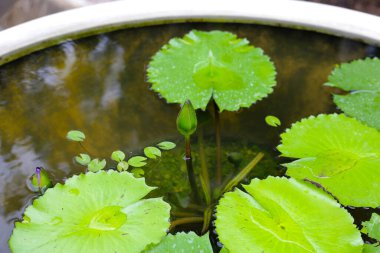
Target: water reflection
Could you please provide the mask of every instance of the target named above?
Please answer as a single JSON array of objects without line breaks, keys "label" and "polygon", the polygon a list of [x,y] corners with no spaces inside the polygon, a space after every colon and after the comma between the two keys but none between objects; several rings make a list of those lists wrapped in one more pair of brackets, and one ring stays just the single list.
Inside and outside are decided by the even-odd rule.
[{"label": "water reflection", "polygon": [[[88,138],[87,143],[92,154],[99,157],[108,157],[114,149],[140,151],[141,147],[166,139],[178,138],[175,127],[175,120],[178,105],[168,105],[148,88],[145,78],[145,70],[151,56],[173,36],[182,36],[193,28],[206,30],[219,29],[234,32],[262,48],[273,60],[278,70],[278,84],[273,94],[249,109],[234,113],[225,112],[222,116],[224,140],[244,140],[253,143],[259,143],[273,149],[278,141],[278,129],[269,128],[264,121],[264,117],[269,114],[275,115],[281,119],[284,127],[305,116],[334,110],[329,94],[322,86],[335,63],[366,56],[366,45],[309,32],[259,26],[231,24],[181,24],[132,29],[63,44],[29,56],[0,68],[0,248],[0,252],[8,252],[7,241],[11,232],[12,219],[19,217],[24,206],[34,196],[26,189],[25,180],[33,173],[35,166],[43,166],[56,178],[61,179],[83,170],[72,164],[72,157],[82,150],[78,145],[65,140],[66,132],[71,129],[79,129],[85,132]],[[212,127],[206,134],[212,132]]]}]

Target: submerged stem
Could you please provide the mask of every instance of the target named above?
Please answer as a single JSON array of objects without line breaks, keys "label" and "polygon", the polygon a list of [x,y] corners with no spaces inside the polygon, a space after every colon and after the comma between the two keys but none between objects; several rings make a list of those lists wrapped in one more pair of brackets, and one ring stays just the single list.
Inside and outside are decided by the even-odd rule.
[{"label": "submerged stem", "polygon": [[239,184],[239,182],[245,178],[248,174],[258,163],[264,156],[264,153],[260,152],[259,152],[253,160],[245,167],[232,179],[231,179],[223,189],[222,192],[222,194],[229,191],[238,184]]},{"label": "submerged stem", "polygon": [[222,154],[221,147],[221,125],[219,112],[218,107],[215,101],[213,101],[214,115],[215,119],[215,123],[216,151],[216,181],[217,185],[220,185],[222,180],[221,161]]},{"label": "submerged stem", "polygon": [[184,218],[181,218],[171,222],[170,229],[171,230],[175,228],[176,226],[184,224],[195,223],[199,223],[203,222],[203,217],[188,217]]},{"label": "submerged stem", "polygon": [[209,205],[211,204],[211,198],[210,183],[209,174],[206,161],[206,157],[203,142],[203,128],[200,128],[198,132],[198,136],[199,154],[201,169],[200,179],[202,188],[205,198],[206,204]]},{"label": "submerged stem", "polygon": [[188,175],[188,177],[192,193],[194,199],[198,204],[200,200],[198,191],[196,183],[195,178],[194,172],[192,164],[191,147],[190,140],[190,136],[185,136],[185,158]]}]

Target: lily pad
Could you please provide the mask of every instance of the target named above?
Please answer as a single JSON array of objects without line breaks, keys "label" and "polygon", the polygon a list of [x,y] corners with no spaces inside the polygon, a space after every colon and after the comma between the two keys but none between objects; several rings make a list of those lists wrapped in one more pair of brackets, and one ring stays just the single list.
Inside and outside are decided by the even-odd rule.
[{"label": "lily pad", "polygon": [[380,132],[373,128],[369,127],[354,119],[341,114],[322,115],[316,117],[312,116],[297,123],[293,124],[291,128],[281,135],[282,144],[277,147],[284,157],[300,158],[293,162],[285,164],[288,169],[286,173],[290,176],[299,179],[307,179],[320,184],[335,196],[343,205],[376,207],[380,205],[380,162]]},{"label": "lily pad", "polygon": [[370,220],[362,223],[364,232],[370,237],[375,239],[378,241],[380,241],[380,215],[373,213]]},{"label": "lily pad", "polygon": [[66,136],[67,139],[73,141],[80,142],[84,141],[85,137],[85,134],[82,132],[78,130],[72,130],[68,132]]},{"label": "lily pad", "polygon": [[53,188],[47,190],[43,196],[37,199],[25,211],[23,221],[17,222],[9,243],[11,250],[16,253],[21,252],[90,252],[94,253],[107,252],[140,252],[148,245],[152,243],[157,244],[164,237],[169,226],[169,218],[170,206],[160,198],[141,199],[155,188],[146,185],[144,179],[137,179],[127,172],[118,172],[112,170],[83,174],[68,179],[64,185],[58,184]]},{"label": "lily pad", "polygon": [[312,253],[319,252],[333,253],[340,252],[361,253],[363,244],[360,233],[353,224],[353,219],[346,210],[342,208],[334,199],[310,183],[285,178],[269,177],[265,180],[253,179],[249,185],[243,185],[247,193],[238,189],[233,192],[226,193],[217,207],[216,230],[220,240],[231,253],[251,252],[280,253],[303,253],[308,252]]},{"label": "lily pad", "polygon": [[208,233],[202,236],[197,235],[193,232],[185,233],[181,232],[174,235],[168,234],[158,245],[152,246],[149,250],[143,251],[146,253],[196,253],[194,252],[212,253],[213,251],[210,242]]},{"label": "lily pad", "polygon": [[368,59],[354,61],[350,63],[343,64],[335,68],[329,77],[328,81],[325,85],[339,88],[350,93],[346,95],[334,95],[334,101],[337,105],[346,115],[354,117],[367,124],[380,130],[380,59],[374,58],[375,59],[366,58]]},{"label": "lily pad", "polygon": [[182,38],[174,38],[157,53],[153,56],[148,69],[148,79],[152,84],[152,89],[160,94],[170,103],[178,103],[183,104],[188,98],[192,103],[195,109],[205,109],[211,98],[213,98],[221,111],[226,110],[235,111],[242,107],[247,107],[271,93],[276,82],[275,77],[276,73],[274,65],[261,49],[251,46],[246,39],[240,39],[231,33],[219,31],[206,32],[193,30]]},{"label": "lily pad", "polygon": [[160,149],[165,150],[170,150],[175,148],[176,146],[176,144],[172,142],[166,141],[164,141],[157,144],[157,145]]},{"label": "lily pad", "polygon": [[376,244],[365,244],[363,249],[363,253],[380,253],[380,245]]}]

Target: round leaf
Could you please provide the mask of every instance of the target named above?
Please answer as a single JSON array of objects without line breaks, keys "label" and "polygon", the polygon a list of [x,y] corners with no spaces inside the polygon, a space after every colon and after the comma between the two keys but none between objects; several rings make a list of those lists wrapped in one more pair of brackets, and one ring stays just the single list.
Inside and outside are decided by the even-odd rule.
[{"label": "round leaf", "polygon": [[91,159],[89,155],[85,154],[80,154],[79,156],[75,156],[75,161],[79,164],[85,166],[87,166],[91,161]]},{"label": "round leaf", "polygon": [[338,198],[339,202],[345,205],[375,207],[380,206],[380,184],[378,183],[380,180],[380,132],[373,128],[367,126],[354,119],[341,114],[333,114],[331,115],[320,115],[316,117],[313,116],[309,118],[293,124],[291,128],[281,135],[282,143],[278,148],[283,156],[300,159],[284,165],[288,168],[286,174],[292,177],[300,179],[307,179],[319,183],[331,193]]},{"label": "round leaf", "polygon": [[251,252],[280,253],[348,252],[353,253],[361,253],[363,243],[359,232],[353,224],[353,219],[346,210],[342,208],[333,198],[311,184],[293,179],[269,177],[264,180],[253,179],[249,185],[244,186],[246,193],[238,189],[225,195],[220,201],[217,210],[215,224],[219,239],[231,253]]},{"label": "round leaf", "polygon": [[373,213],[370,220],[362,223],[363,227],[363,231],[364,229],[367,235],[368,233],[368,236],[377,240],[378,241],[380,241],[380,215]]},{"label": "round leaf", "polygon": [[182,38],[174,38],[155,55],[149,65],[148,72],[148,80],[153,84],[152,89],[159,93],[170,103],[178,103],[183,104],[188,98],[196,109],[205,109],[211,98],[213,98],[221,111],[226,110],[235,111],[242,107],[247,107],[271,93],[274,85],[276,72],[273,64],[261,49],[250,46],[246,39],[239,39],[232,33],[217,31],[206,32],[193,30]]},{"label": "round leaf", "polygon": [[119,150],[115,151],[111,154],[111,159],[117,162],[120,162],[124,160],[125,159],[125,155],[124,152],[123,152]]},{"label": "round leaf", "polygon": [[335,68],[329,77],[328,83],[325,85],[339,88],[350,93],[346,95],[334,95],[334,101],[343,112],[348,115],[354,117],[367,124],[380,130],[380,59],[375,58],[373,59],[368,58],[364,60],[359,60],[343,64]]},{"label": "round leaf", "polygon": [[276,117],[271,115],[267,115],[269,116],[266,116],[265,120],[268,125],[273,127],[277,127],[281,125],[281,121]]},{"label": "round leaf", "polygon": [[154,147],[147,147],[145,148],[144,149],[144,153],[147,157],[152,159],[156,159],[156,157],[161,157],[161,152],[158,148]]},{"label": "round leaf", "polygon": [[97,172],[105,168],[106,164],[106,161],[104,159],[100,161],[98,160],[100,159],[93,159],[88,165],[88,170],[92,172]]},{"label": "round leaf", "polygon": [[82,142],[85,138],[85,134],[83,132],[76,130],[72,130],[68,132],[66,136],[67,139],[73,141]]},{"label": "round leaf", "polygon": [[128,160],[128,164],[133,167],[141,167],[146,165],[146,162],[144,162],[148,159],[147,158],[142,156],[135,156],[133,157],[132,157]]},{"label": "round leaf", "polygon": [[111,170],[106,172],[81,174],[68,179],[64,185],[58,184],[53,188],[47,190],[43,196],[34,201],[32,206],[27,207],[23,222],[17,222],[9,243],[12,252],[90,252],[94,253],[113,252],[140,252],[148,245],[152,243],[157,244],[164,237],[169,226],[169,218],[170,206],[160,198],[147,199],[141,200],[154,188],[146,185],[144,179],[137,179],[127,172],[120,173]]},{"label": "round leaf", "polygon": [[128,162],[124,161],[122,161],[118,163],[117,166],[118,171],[124,171],[128,170],[129,166]]},{"label": "round leaf", "polygon": [[213,253],[212,246],[211,246],[208,233],[202,236],[198,236],[193,232],[185,233],[181,232],[174,235],[169,234],[157,245],[153,246],[149,249],[143,252],[148,253],[187,253],[194,252]]},{"label": "round leaf", "polygon": [[176,144],[172,142],[166,141],[164,141],[157,144],[157,146],[162,150],[170,150],[175,148],[176,146]]}]

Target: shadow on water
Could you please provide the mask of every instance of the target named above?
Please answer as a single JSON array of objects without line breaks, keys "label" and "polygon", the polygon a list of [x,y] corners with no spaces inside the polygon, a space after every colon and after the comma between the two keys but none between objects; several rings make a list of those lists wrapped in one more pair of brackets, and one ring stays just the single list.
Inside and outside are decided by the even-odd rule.
[{"label": "shadow on water", "polygon": [[[145,78],[146,68],[151,56],[173,36],[182,36],[192,29],[211,30],[216,29],[234,32],[240,37],[245,37],[253,44],[263,49],[274,60],[278,73],[278,84],[273,93],[249,109],[245,109],[235,113],[226,112],[222,113],[223,141],[239,145],[243,139],[249,145],[256,144],[272,152],[279,141],[278,133],[294,122],[306,116],[335,110],[329,93],[322,85],[335,64],[373,54],[378,54],[377,49],[361,43],[315,33],[253,25],[231,24],[213,24],[194,23],[188,24],[167,25],[129,29],[75,41],[70,41],[0,67],[0,252],[9,252],[7,241],[11,233],[14,220],[21,217],[23,208],[30,202],[33,196],[26,188],[25,181],[32,173],[36,166],[43,166],[59,181],[84,169],[72,164],[72,157],[82,150],[77,144],[65,140],[66,132],[71,129],[80,129],[87,134],[86,146],[91,147],[91,153],[99,157],[108,157],[113,150],[118,149],[140,152],[142,147],[156,143],[162,140],[179,140],[181,136],[176,132],[175,120],[179,105],[169,105],[150,90]],[[283,121],[282,130],[274,129],[267,126],[264,121],[264,117],[269,114],[275,115]],[[205,130],[205,136],[212,136],[212,127]]]}]

